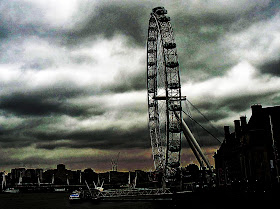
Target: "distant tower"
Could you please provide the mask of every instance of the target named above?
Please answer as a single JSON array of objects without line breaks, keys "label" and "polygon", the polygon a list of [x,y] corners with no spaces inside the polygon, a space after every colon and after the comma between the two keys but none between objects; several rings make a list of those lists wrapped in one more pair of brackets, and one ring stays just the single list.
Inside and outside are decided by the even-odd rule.
[{"label": "distant tower", "polygon": [[38,174],[38,185],[40,188],[40,176]]},{"label": "distant tower", "polygon": [[135,177],[134,181],[133,188],[136,188],[137,178],[137,171]]},{"label": "distant tower", "polygon": [[18,185],[21,185],[22,183],[22,172],[20,172],[20,175]]},{"label": "distant tower", "polygon": [[4,189],[5,186],[6,188],[6,180],[5,171],[3,172],[2,181],[2,192]]},{"label": "distant tower", "polygon": [[131,183],[131,174],[129,170],[128,184],[130,187]]},{"label": "distant tower", "polygon": [[101,185],[99,174],[98,175],[98,180],[97,185]]},{"label": "distant tower", "polygon": [[64,169],[66,169],[64,164],[58,164],[57,167],[58,172],[62,172],[66,170]]},{"label": "distant tower", "polygon": [[54,173],[52,176],[52,184],[54,184]]},{"label": "distant tower", "polygon": [[82,173],[80,171],[79,178],[79,183],[82,184]]}]

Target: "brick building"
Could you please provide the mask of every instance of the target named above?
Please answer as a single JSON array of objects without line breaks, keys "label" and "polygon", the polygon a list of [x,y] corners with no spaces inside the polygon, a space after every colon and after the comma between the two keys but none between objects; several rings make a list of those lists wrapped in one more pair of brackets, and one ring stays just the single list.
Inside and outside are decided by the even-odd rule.
[{"label": "brick building", "polygon": [[264,189],[268,189],[279,182],[279,170],[280,166],[278,152],[280,149],[280,106],[268,107],[264,108],[260,105],[251,105],[252,115],[247,124],[245,116],[240,117],[240,120],[234,120],[234,132],[230,133],[229,126],[224,126],[225,138],[221,146],[214,156],[218,182],[219,186],[245,185],[246,188],[258,187]]}]

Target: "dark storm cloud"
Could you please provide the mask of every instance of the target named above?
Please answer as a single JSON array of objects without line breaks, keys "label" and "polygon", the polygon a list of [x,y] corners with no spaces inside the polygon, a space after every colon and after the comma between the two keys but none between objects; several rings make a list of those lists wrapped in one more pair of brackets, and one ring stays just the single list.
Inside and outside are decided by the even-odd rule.
[{"label": "dark storm cloud", "polygon": [[139,147],[140,148],[150,148],[149,132],[147,128],[136,128],[133,130],[125,130],[109,129],[103,130],[81,131],[67,132],[66,130],[64,131],[49,132],[47,131],[41,132],[35,128],[30,130],[26,129],[21,132],[13,133],[12,135],[11,131],[4,131],[0,139],[1,144],[0,145],[2,148],[27,147],[35,143],[37,149],[47,149],[51,150],[59,148],[88,148],[109,150],[116,149],[127,149]]},{"label": "dark storm cloud", "polygon": [[0,148],[21,148],[30,146],[34,141],[34,138],[31,138],[27,136],[23,136],[25,135],[22,133],[16,134],[12,133],[8,133],[8,136],[6,131],[3,131],[3,134],[0,135]]},{"label": "dark storm cloud", "polygon": [[[191,9],[187,10],[182,9],[178,11],[172,11],[173,15],[172,21],[175,27],[178,32],[183,32],[188,35],[198,35],[197,37],[206,42],[218,40],[219,35],[224,35],[225,32],[236,32],[247,28],[251,25],[255,23],[265,19],[269,19],[273,16],[279,12],[279,1],[275,0],[268,4],[264,2],[263,4],[256,2],[255,6],[248,6],[245,4],[243,8],[236,9],[231,9],[227,8],[223,9],[219,6],[214,9],[208,9],[203,10],[203,6],[200,12],[192,11]],[[208,30],[204,30],[206,26]]]},{"label": "dark storm cloud", "polygon": [[278,60],[272,61],[264,64],[260,66],[260,68],[263,73],[267,73],[272,75],[277,76],[279,77],[280,75],[280,59]]},{"label": "dark storm cloud", "polygon": [[[240,115],[245,115],[244,112],[247,112],[251,105],[258,103],[264,104],[267,99],[269,101],[271,96],[276,93],[267,94],[253,95],[246,95],[234,97],[229,97],[222,100],[221,101],[217,100],[214,102],[203,103],[202,105],[198,105],[200,112],[204,115],[202,115],[194,108],[190,106],[191,117],[183,116],[186,122],[199,142],[206,146],[218,145],[219,144],[218,140],[214,138],[211,134],[217,138],[222,142],[223,136],[223,126],[226,125],[233,126],[233,120],[229,124],[215,125],[212,124],[229,117],[234,112],[236,116],[236,120],[238,120]],[[212,134],[207,133],[209,132]]]},{"label": "dark storm cloud", "polygon": [[[2,85],[4,94],[0,90],[0,119],[3,124],[0,130],[0,147],[19,150],[22,148],[27,150],[31,147],[42,153],[61,152],[85,148],[102,149],[107,151],[120,149],[141,148],[150,148],[149,132],[143,119],[134,127],[124,127],[129,121],[142,117],[146,110],[146,100],[141,103],[130,98],[124,98],[132,102],[128,104],[119,102],[120,98],[113,100],[102,98],[108,94],[112,98],[123,93],[141,91],[146,88],[146,59],[134,65],[133,68],[138,65],[139,69],[126,69],[122,71],[116,68],[117,74],[112,82],[96,84],[94,78],[91,84],[86,83],[83,87],[77,86],[72,79],[64,78],[69,69],[75,68],[79,72],[84,67],[92,69],[98,68],[99,60],[95,60],[90,51],[92,46],[89,42],[101,41],[113,39],[120,34],[128,44],[124,46],[126,51],[141,50],[145,48],[148,25],[149,14],[154,6],[165,2],[115,1],[99,1],[93,6],[86,3],[87,9],[78,9],[67,22],[76,21],[65,28],[63,24],[51,24],[56,18],[45,19],[41,9],[36,9],[35,4],[17,1],[3,1],[4,5],[0,3],[0,43],[4,43],[1,48],[0,57],[1,63],[20,64],[17,81],[9,78]],[[176,40],[180,64],[182,86],[185,82],[207,80],[212,77],[221,76],[238,64],[240,57],[234,58],[231,53],[233,49],[227,45],[226,37],[243,31],[248,36],[246,29],[262,20],[271,19],[279,10],[279,1],[272,1],[268,5],[258,7],[254,6],[247,9],[239,8],[232,11],[228,7],[226,12],[222,11],[219,5],[209,9],[208,5],[204,8],[178,7],[172,3],[164,5],[169,13],[174,31]],[[235,114],[236,119],[254,103],[273,102],[279,105],[279,96],[275,92],[251,93],[241,92],[220,97],[200,98],[198,107],[213,123],[218,124]],[[57,79],[63,83],[54,85],[47,82],[37,87],[31,87],[21,80],[21,73],[29,72],[31,77],[37,74],[29,69],[35,69],[40,72],[46,69],[52,71],[61,70],[67,72]],[[219,144],[216,140],[200,127],[186,118],[200,145],[204,147]],[[28,163],[43,164],[53,164],[57,161],[43,157],[28,157],[21,160],[19,154],[17,159],[1,160],[2,165]],[[229,124],[216,125],[220,132],[210,126],[204,118],[193,112],[193,117],[215,136],[223,139],[223,125],[233,125]],[[261,73],[278,76],[279,61],[271,62],[264,61],[260,67]],[[73,156],[73,161],[80,163],[97,159],[81,155],[78,159]],[[125,62],[126,54],[122,54],[120,62]],[[72,157],[60,158],[70,163]],[[110,62],[109,56],[115,52],[113,48],[108,56],[106,61]],[[188,146],[183,136],[183,146]],[[243,0],[236,5],[247,3]],[[19,86],[23,87],[19,90],[14,90]],[[98,161],[103,161],[101,156]],[[28,78],[28,82],[33,82]]]},{"label": "dark storm cloud", "polygon": [[1,100],[0,101],[0,109],[16,114],[20,115],[31,116],[46,116],[52,114],[65,114],[75,116],[86,114],[86,110],[80,107],[66,103],[64,99],[77,96],[83,93],[80,89],[73,89],[69,90],[62,88],[58,89],[54,88],[52,89],[47,89],[27,94],[23,93],[15,93],[7,95],[0,96]]},{"label": "dark storm cloud", "polygon": [[42,18],[42,11],[30,2],[14,1],[5,0],[1,0],[0,5],[0,28],[5,30],[0,30],[0,37],[8,38],[15,37],[22,38],[26,36],[30,36],[34,35],[44,37],[55,36],[58,31],[52,28],[47,24],[43,23]]},{"label": "dark storm cloud", "polygon": [[114,82],[113,84],[105,86],[104,89],[107,89],[112,92],[119,93],[120,93],[128,91],[135,91],[142,90],[146,89],[146,74],[145,70],[147,69],[143,69],[143,70],[135,72],[129,73],[121,72],[115,77]]},{"label": "dark storm cloud", "polygon": [[[218,108],[214,105],[212,104],[210,108],[216,108],[215,111],[209,111],[209,109],[200,109],[200,111],[202,111],[208,116],[206,118],[211,121],[214,122],[218,121],[229,116],[229,110],[224,110],[222,107]],[[194,109],[193,112],[195,113],[194,116],[198,122],[208,123],[208,121],[205,121],[205,118],[197,112],[196,113]],[[199,116],[201,119],[196,118],[196,116]]]},{"label": "dark storm cloud", "polygon": [[143,28],[142,19],[144,17],[148,17],[148,10],[146,10],[144,6],[134,4],[130,4],[112,3],[112,1],[109,5],[108,3],[98,5],[96,9],[89,16],[89,17],[82,22],[78,22],[77,26],[70,31],[68,35],[69,39],[68,44],[82,43],[88,38],[93,39],[97,36],[103,36],[107,39],[111,39],[114,36],[118,34],[122,34],[126,36],[135,44],[140,45],[144,47],[146,35],[146,27]]},{"label": "dark storm cloud", "polygon": [[19,148],[26,147],[32,145],[36,140],[37,142],[37,138],[33,136],[29,133],[33,133],[37,129],[42,129],[40,128],[45,127],[48,125],[53,124],[58,122],[56,118],[54,117],[45,118],[39,117],[35,118],[33,117],[25,118],[27,117],[22,118],[20,122],[17,122],[17,124],[10,124],[9,119],[15,117],[6,113],[6,117],[8,122],[8,125],[3,126],[0,136],[0,147],[5,148],[15,148],[13,147]]},{"label": "dark storm cloud", "polygon": [[[6,26],[1,22],[3,21],[0,21],[0,41],[2,41],[4,39],[8,38],[10,32]],[[1,14],[0,17],[1,19]]]},{"label": "dark storm cloud", "polygon": [[[232,95],[218,99],[211,98],[206,102],[199,103],[198,105],[194,104],[195,108],[188,103],[188,108],[191,113],[191,118],[184,114],[184,119],[192,131],[201,146],[213,146],[219,145],[219,141],[212,136],[213,135],[221,141],[223,140],[223,126],[226,125],[233,127],[233,120],[229,124],[215,125],[212,124],[228,117],[234,112],[236,116],[235,120],[239,120],[240,116],[244,114],[253,104],[266,104],[267,101],[271,101],[274,96],[279,94],[275,91],[270,92],[256,93],[254,94]],[[187,142],[183,142],[183,146],[189,147]],[[196,108],[198,108],[202,115],[198,112]],[[250,117],[250,115],[247,115],[247,121]],[[267,104],[271,105],[270,102]],[[211,134],[207,133],[210,132]]]},{"label": "dark storm cloud", "polygon": [[27,96],[20,94],[14,94],[16,95],[3,97],[0,103],[0,108],[9,111],[13,112],[17,114],[26,115],[47,115],[53,112],[58,112],[60,108],[60,103],[56,102],[47,101],[42,98],[38,98],[33,96]]},{"label": "dark storm cloud", "polygon": [[55,30],[49,26],[37,23],[18,23],[16,22],[12,23],[8,21],[2,20],[2,22],[0,22],[0,41],[2,42],[12,40],[10,39],[18,40],[18,42],[20,42],[25,39],[23,38],[28,38],[33,36],[42,38],[50,41],[51,42],[58,41],[61,36],[62,38],[64,31],[62,30]]},{"label": "dark storm cloud", "polygon": [[[105,131],[95,131],[87,133],[75,133],[70,135],[69,138],[75,140],[80,140],[78,139],[86,140],[83,142],[87,142],[90,147],[94,148],[107,149],[111,149],[130,148],[137,147],[146,148],[150,147],[149,134],[148,128],[135,127],[134,129],[130,130],[126,130],[108,129]],[[78,147],[80,146],[75,145]]]},{"label": "dark storm cloud", "polygon": [[[148,128],[142,128],[136,127],[132,130],[120,130],[113,128],[109,128],[105,130],[80,131],[69,132],[61,133],[63,132],[49,133],[49,134],[45,132],[32,134],[38,141],[43,141],[35,144],[37,148],[49,149],[53,149],[61,147],[76,148],[84,148],[107,149],[112,149],[133,148],[137,147],[144,148],[150,148],[149,133]],[[63,142],[59,143],[50,141],[50,139],[55,140],[69,140],[71,141]],[[48,140],[48,142],[42,142]]]},{"label": "dark storm cloud", "polygon": [[[208,79],[211,77],[224,74],[232,67],[236,65],[240,61],[231,56],[231,50],[223,40],[230,34],[238,33],[261,21],[268,20],[279,11],[279,7],[273,7],[272,3],[269,4],[258,5],[245,9],[241,8],[235,12],[230,10],[227,12],[207,11],[201,12],[199,13],[183,10],[172,16],[172,23],[178,47],[178,53],[182,74],[182,81],[186,83],[189,79],[199,81]],[[274,4],[279,4],[279,2]]]},{"label": "dark storm cloud", "polygon": [[[148,131],[147,127],[143,128],[136,126],[132,128],[124,129],[112,126],[101,130],[90,130],[82,128],[79,128],[84,119],[88,119],[93,116],[106,117],[102,115],[106,112],[102,106],[95,104],[91,104],[90,107],[82,105],[78,107],[70,103],[62,102],[47,99],[51,97],[45,97],[46,101],[41,97],[35,97],[34,95],[28,96],[16,94],[0,104],[2,108],[2,114],[11,119],[16,115],[22,119],[20,123],[10,126],[8,121],[1,130],[0,136],[1,148],[26,147],[35,144],[37,148],[49,149],[53,149],[61,147],[72,148],[80,148],[111,149],[141,147],[146,148],[150,146]],[[133,111],[134,107],[133,105],[132,107],[119,110],[120,117],[123,117],[129,111]],[[64,125],[69,119],[77,121],[72,127],[68,128],[68,125]],[[103,121],[102,123],[107,123]]]},{"label": "dark storm cloud", "polygon": [[243,112],[249,108],[250,108],[251,105],[255,104],[259,104],[270,100],[271,96],[272,96],[279,92],[272,91],[271,92],[267,92],[256,94],[251,94],[237,95],[230,97],[222,99],[219,103],[214,106],[217,108],[224,108],[230,110],[228,111],[239,113]]},{"label": "dark storm cloud", "polygon": [[205,102],[198,105],[198,107],[203,113],[203,111],[207,112],[207,118],[208,118],[212,121],[216,121],[226,117],[227,116],[229,116],[227,114],[223,112],[223,110],[228,112],[234,112],[238,113],[247,110],[250,105],[258,102],[261,101],[266,94],[262,94],[264,95],[234,95],[230,97],[226,97],[221,99],[212,99],[212,101]]}]

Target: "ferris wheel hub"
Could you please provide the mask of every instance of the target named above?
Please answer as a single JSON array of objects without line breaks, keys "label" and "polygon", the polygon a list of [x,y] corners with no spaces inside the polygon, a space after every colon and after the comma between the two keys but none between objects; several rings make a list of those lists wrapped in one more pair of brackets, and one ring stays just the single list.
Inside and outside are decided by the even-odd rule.
[{"label": "ferris wheel hub", "polygon": [[186,96],[179,96],[181,97],[175,96],[171,97],[161,96],[154,96],[153,99],[156,100],[171,100],[171,101],[175,99],[177,101],[178,100],[182,101],[186,100]]}]

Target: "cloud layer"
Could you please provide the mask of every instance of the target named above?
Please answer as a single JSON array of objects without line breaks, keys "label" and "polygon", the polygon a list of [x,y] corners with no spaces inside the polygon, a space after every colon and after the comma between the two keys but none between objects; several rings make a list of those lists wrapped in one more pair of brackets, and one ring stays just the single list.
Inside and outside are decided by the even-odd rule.
[{"label": "cloud layer", "polygon": [[[54,164],[63,162],[76,169],[93,166],[97,170],[110,169],[101,165],[106,162],[110,165],[110,159],[120,151],[124,154],[122,166],[128,169],[151,169],[152,163],[148,125],[146,86],[146,43],[149,14],[152,8],[159,5],[165,6],[169,13],[176,38],[181,74],[182,93],[221,131],[214,129],[189,105],[193,118],[209,129],[222,140],[223,125],[231,125],[241,114],[250,117],[250,105],[260,102],[264,106],[278,105],[280,101],[280,76],[279,72],[280,52],[280,2],[275,0],[201,1],[188,0],[184,1],[96,1],[62,0],[58,2],[45,0],[17,1],[2,0],[0,5],[0,148],[2,153],[0,170],[23,165],[49,167]],[[219,143],[193,124],[199,142],[210,156]],[[102,158],[94,153],[104,153]],[[191,125],[190,119],[186,117],[187,122]]]}]

